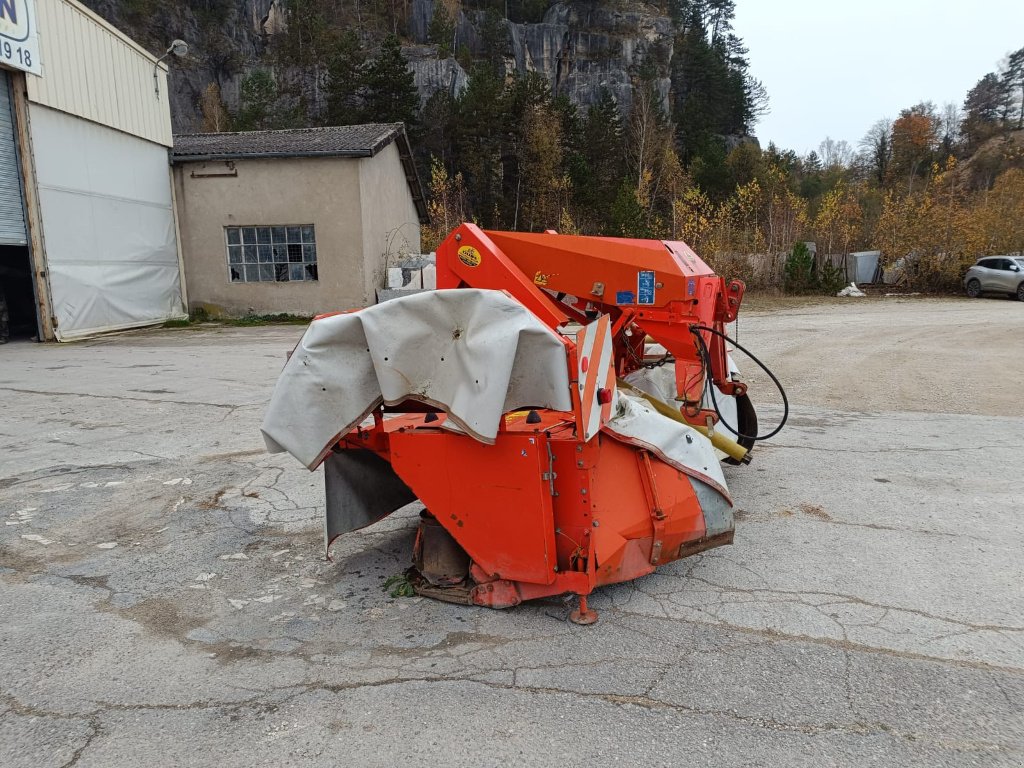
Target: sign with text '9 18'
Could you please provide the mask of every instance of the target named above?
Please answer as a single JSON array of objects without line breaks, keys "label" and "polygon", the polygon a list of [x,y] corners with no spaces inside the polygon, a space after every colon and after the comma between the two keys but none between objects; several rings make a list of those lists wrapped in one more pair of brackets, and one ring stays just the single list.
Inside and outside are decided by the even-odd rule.
[{"label": "sign with text '9 18'", "polygon": [[35,14],[33,0],[0,0],[0,64],[35,74],[41,75]]}]

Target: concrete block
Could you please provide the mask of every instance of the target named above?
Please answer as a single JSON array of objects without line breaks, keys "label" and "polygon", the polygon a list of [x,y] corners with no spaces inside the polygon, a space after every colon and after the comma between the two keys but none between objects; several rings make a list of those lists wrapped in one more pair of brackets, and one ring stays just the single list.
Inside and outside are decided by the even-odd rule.
[{"label": "concrete block", "polygon": [[390,267],[387,271],[387,287],[393,289],[399,289],[405,285],[403,270],[399,267]]}]

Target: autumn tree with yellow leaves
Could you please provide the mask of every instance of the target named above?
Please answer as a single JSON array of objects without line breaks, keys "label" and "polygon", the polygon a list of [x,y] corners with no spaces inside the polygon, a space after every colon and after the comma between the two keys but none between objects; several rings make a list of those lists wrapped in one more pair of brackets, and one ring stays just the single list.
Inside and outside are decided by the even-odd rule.
[{"label": "autumn tree with yellow leaves", "polygon": [[458,173],[454,177],[450,177],[446,168],[437,158],[433,158],[431,164],[428,210],[429,223],[421,229],[422,248],[429,252],[434,251],[452,230],[467,220],[466,207],[466,193],[462,174]]}]

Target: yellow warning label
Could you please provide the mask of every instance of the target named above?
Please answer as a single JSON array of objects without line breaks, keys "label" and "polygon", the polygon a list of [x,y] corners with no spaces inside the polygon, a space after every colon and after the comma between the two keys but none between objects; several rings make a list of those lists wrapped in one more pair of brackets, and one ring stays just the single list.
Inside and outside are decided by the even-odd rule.
[{"label": "yellow warning label", "polygon": [[481,256],[478,250],[472,246],[464,246],[458,249],[458,257],[462,263],[469,267],[476,267],[480,265],[481,261]]},{"label": "yellow warning label", "polygon": [[539,286],[544,286],[548,285],[549,279],[549,275],[538,271],[535,276],[534,283]]}]

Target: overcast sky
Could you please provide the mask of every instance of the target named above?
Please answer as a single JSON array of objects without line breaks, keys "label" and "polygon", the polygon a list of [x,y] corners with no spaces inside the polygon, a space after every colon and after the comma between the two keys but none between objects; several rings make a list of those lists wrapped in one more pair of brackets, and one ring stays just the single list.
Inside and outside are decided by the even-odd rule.
[{"label": "overcast sky", "polygon": [[770,99],[771,113],[761,119],[754,130],[764,148],[770,141],[803,154],[817,147],[826,136],[856,144],[874,122],[883,117],[895,118],[900,110],[924,100],[962,104],[966,92],[1010,52],[1024,46],[1024,0],[844,0],[737,0],[735,30],[750,49],[749,58],[753,75],[765,83]]}]

